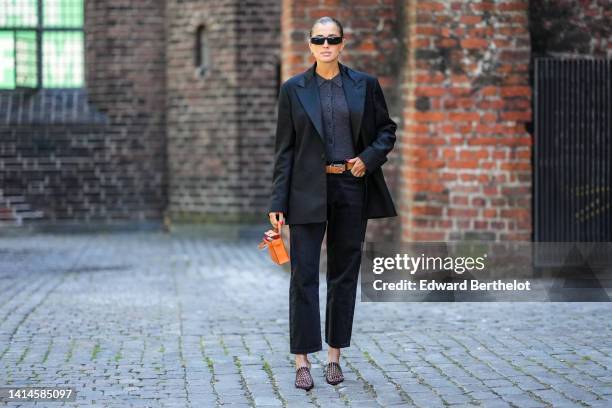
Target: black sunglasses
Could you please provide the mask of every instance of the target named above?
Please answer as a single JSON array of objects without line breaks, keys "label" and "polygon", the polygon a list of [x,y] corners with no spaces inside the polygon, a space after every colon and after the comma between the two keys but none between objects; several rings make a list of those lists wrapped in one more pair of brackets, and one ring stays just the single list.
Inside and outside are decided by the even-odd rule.
[{"label": "black sunglasses", "polygon": [[341,43],[343,37],[341,36],[329,36],[327,37],[317,36],[315,37],[311,37],[310,40],[311,43],[317,45],[323,45],[326,39],[327,39],[329,45],[336,45]]}]

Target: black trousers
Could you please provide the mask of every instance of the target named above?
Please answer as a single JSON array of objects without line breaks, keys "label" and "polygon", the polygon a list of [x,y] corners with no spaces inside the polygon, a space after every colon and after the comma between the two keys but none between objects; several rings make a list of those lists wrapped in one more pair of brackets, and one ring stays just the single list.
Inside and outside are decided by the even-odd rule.
[{"label": "black trousers", "polygon": [[322,350],[319,305],[319,266],[322,241],[327,228],[327,297],[325,323],[325,340],[328,345],[337,348],[349,347],[350,343],[355,305],[357,284],[367,220],[364,216],[365,188],[365,178],[353,176],[349,170],[341,174],[327,174],[327,221],[318,223],[298,224],[290,224],[290,243],[291,275],[289,293],[290,353],[295,354],[305,354]]}]

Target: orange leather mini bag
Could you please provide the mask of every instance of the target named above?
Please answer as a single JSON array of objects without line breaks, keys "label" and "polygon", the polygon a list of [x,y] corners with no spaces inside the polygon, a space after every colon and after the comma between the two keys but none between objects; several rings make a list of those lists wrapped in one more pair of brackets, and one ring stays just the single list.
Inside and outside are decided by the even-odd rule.
[{"label": "orange leather mini bag", "polygon": [[270,256],[273,262],[279,265],[283,264],[289,261],[289,256],[284,245],[280,232],[281,225],[282,224],[278,223],[278,229],[271,229],[266,232],[261,242],[259,243],[258,248],[261,249],[268,248]]}]

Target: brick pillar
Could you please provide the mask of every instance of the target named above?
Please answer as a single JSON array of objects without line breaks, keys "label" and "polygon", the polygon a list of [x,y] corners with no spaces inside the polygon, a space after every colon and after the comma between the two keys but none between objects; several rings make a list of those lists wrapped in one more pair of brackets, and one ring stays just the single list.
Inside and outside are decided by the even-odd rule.
[{"label": "brick pillar", "polygon": [[[213,2],[168,0],[168,44],[167,48],[168,114],[169,212],[172,218],[186,221],[195,220],[218,222],[233,221],[250,221],[268,222],[266,211],[269,185],[269,167],[273,157],[274,112],[277,95],[277,65],[280,46],[280,4],[274,0],[259,1],[248,4],[235,0],[222,0]],[[211,65],[203,75],[195,66],[196,35],[200,26],[205,26]]]},{"label": "brick pillar", "polygon": [[465,2],[446,0],[434,1],[416,0],[407,2],[407,17],[409,53],[406,62],[404,126],[404,142],[402,148],[402,239],[407,241],[472,239],[501,240],[527,240],[531,238],[531,167],[532,141],[525,124],[531,120],[531,90],[529,83],[530,40],[528,29],[528,0]]}]

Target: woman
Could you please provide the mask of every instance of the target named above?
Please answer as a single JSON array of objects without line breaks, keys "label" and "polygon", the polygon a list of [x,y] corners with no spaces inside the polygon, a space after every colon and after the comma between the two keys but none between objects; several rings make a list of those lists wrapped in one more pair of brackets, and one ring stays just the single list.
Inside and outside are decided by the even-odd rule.
[{"label": "woman", "polygon": [[307,354],[322,350],[319,308],[319,263],[322,240],[327,230],[327,292],[325,340],[329,346],[325,368],[326,381],[333,385],[344,380],[339,362],[340,349],[350,345],[358,275],[367,219],[397,216],[395,208],[384,179],[381,168],[395,142],[396,123],[390,119],[380,85],[376,77],[352,69],[337,61],[345,45],[342,25],[334,18],[322,17],[315,22],[309,34],[309,48],[316,61],[308,70],[287,80],[282,84],[279,95],[272,194],[269,211],[270,223],[276,228],[285,223],[290,226],[290,251],[291,265],[289,318],[291,354],[295,354],[296,372],[296,387],[308,390],[314,386]]}]

